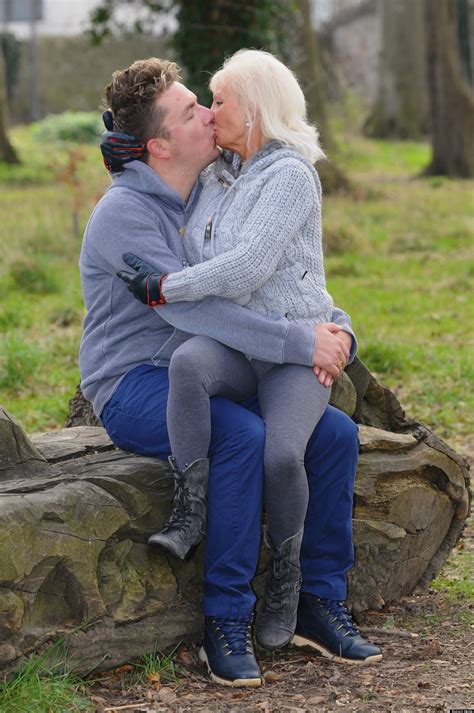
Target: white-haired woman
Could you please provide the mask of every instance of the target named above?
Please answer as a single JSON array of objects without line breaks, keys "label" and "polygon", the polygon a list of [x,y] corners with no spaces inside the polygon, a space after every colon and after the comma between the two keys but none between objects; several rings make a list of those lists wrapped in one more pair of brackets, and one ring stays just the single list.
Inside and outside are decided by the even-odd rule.
[{"label": "white-haired woman", "polygon": [[[323,156],[316,129],[305,121],[305,98],[293,73],[270,53],[243,49],[231,57],[211,79],[217,144],[226,150],[205,176],[201,198],[186,228],[185,245],[189,267],[159,280],[161,302],[192,301],[218,294],[257,311],[310,325],[329,322],[334,304],[326,289],[321,238],[321,186],[312,164]],[[205,505],[209,467],[208,454],[211,432],[209,397],[219,395],[241,401],[257,393],[266,431],[264,504],[268,519],[267,544],[271,552],[264,602],[257,620],[257,638],[264,647],[279,648],[289,643],[295,631],[300,575],[299,557],[308,500],[308,486],[304,462],[307,443],[328,402],[332,377],[323,371],[315,375],[310,367],[266,363],[253,360],[207,337],[192,337],[173,353],[169,369],[168,429],[173,454],[172,463],[181,484],[175,494],[175,508],[165,529],[148,540],[183,558],[199,543],[205,532]],[[341,342],[340,367],[344,366],[349,354],[350,335],[346,335],[348,344]]]}]

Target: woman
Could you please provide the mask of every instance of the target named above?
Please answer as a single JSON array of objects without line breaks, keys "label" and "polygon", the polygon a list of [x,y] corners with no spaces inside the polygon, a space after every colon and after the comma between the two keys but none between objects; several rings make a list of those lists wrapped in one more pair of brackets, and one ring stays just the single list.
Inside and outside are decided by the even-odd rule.
[{"label": "woman", "polygon": [[[227,150],[206,174],[201,199],[186,228],[185,243],[188,262],[194,266],[160,278],[160,302],[199,300],[212,294],[228,298],[257,311],[310,325],[330,321],[333,303],[326,290],[321,239],[321,186],[312,163],[323,156],[316,129],[305,122],[305,98],[292,72],[268,52],[240,50],[211,79],[217,144]],[[168,429],[173,452],[172,464],[186,486],[176,494],[174,510],[165,530],[150,537],[149,542],[163,547],[183,559],[202,539],[205,529],[205,503],[209,463],[207,459],[210,437],[210,396],[222,395],[241,401],[257,392],[266,428],[265,469],[265,507],[268,517],[267,543],[272,559],[267,580],[264,602],[255,627],[260,644],[269,648],[279,648],[289,643],[295,629],[300,577],[299,555],[308,500],[308,489],[304,460],[307,443],[328,402],[332,378],[324,372],[316,377],[308,366],[270,364],[253,360],[206,337],[193,337],[174,352],[169,369]],[[342,351],[340,366],[344,366],[347,355]]]}]

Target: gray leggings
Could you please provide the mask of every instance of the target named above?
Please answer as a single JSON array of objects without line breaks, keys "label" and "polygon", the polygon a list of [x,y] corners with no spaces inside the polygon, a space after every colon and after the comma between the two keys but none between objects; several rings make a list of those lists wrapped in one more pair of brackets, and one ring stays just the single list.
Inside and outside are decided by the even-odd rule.
[{"label": "gray leggings", "polygon": [[292,364],[278,365],[257,361],[250,362],[242,353],[229,348],[210,338],[198,336],[188,340],[174,352],[169,368],[170,385],[167,414],[168,429],[172,452],[180,469],[198,459],[208,457],[211,433],[210,397],[218,395],[240,402],[258,393],[261,411],[266,427],[264,501],[268,519],[269,533],[276,547],[303,528],[308,502],[308,486],[304,462],[306,446],[315,427],[327,407],[331,390],[320,384],[310,368]]}]

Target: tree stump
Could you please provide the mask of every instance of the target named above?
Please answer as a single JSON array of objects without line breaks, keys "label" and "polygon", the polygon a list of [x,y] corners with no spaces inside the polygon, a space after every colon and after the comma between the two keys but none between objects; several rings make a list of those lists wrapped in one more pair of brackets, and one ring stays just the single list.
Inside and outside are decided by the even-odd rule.
[{"label": "tree stump", "polygon": [[[196,639],[201,633],[200,588],[202,569],[202,546],[192,561],[182,563],[147,547],[147,537],[166,523],[172,496],[172,479],[166,463],[115,449],[101,426],[77,426],[28,438],[9,413],[0,408],[0,667],[10,670],[18,658],[59,637],[66,637],[69,657],[82,674],[94,668],[110,668],[156,647],[163,650],[184,639]],[[351,366],[332,396],[360,422],[360,458],[355,491],[354,528],[356,564],[349,576],[349,597],[354,611],[381,607],[429,583],[439,570],[460,535],[469,510],[468,467],[464,460],[422,425],[407,421],[393,394],[376,382],[360,361]],[[255,581],[256,592],[262,590],[265,564],[265,555]]]}]

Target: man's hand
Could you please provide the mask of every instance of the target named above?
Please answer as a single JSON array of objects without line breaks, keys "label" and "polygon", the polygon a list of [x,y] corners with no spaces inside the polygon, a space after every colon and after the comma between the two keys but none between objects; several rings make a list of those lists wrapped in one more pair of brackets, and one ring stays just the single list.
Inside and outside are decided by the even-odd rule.
[{"label": "man's hand", "polygon": [[313,357],[313,365],[315,373],[320,383],[328,387],[332,385],[333,381],[338,377],[340,372],[345,366],[350,354],[350,347],[352,343],[352,337],[347,333],[342,331],[342,328],[334,323],[325,323],[316,326],[316,345]]},{"label": "man's hand", "polygon": [[122,271],[117,272],[117,276],[127,283],[128,289],[133,295],[137,299],[146,305],[153,307],[161,304],[165,304],[165,300],[162,294],[162,282],[168,276],[157,273],[154,267],[143,261],[136,255],[129,253],[122,254],[122,260],[136,272]]}]

